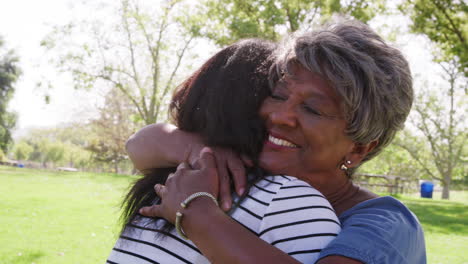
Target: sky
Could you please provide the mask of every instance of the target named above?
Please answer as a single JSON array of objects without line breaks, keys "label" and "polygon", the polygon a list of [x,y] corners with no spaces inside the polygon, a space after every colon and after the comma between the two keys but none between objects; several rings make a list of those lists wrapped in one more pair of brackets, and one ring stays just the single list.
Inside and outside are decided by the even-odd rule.
[{"label": "sky", "polygon": [[[93,116],[98,105],[102,103],[101,94],[95,91],[75,90],[69,76],[65,74],[61,74],[43,59],[45,51],[40,47],[40,42],[51,30],[53,25],[65,24],[72,19],[84,14],[93,13],[84,6],[68,0],[0,0],[0,34],[4,39],[8,47],[14,49],[20,58],[20,66],[23,72],[22,76],[16,84],[16,91],[9,106],[10,110],[16,111],[19,116],[17,127],[14,132],[15,138],[23,135],[29,128],[38,127],[51,127],[72,121],[83,121]],[[431,56],[427,40],[420,36],[403,36],[397,36],[396,43],[409,60],[414,75],[423,76],[432,76],[438,71],[436,66],[431,61]],[[48,90],[37,87],[37,83],[47,80],[52,80],[54,88]],[[388,23],[388,19],[376,19],[371,25],[382,30],[384,24]],[[395,18],[395,21],[391,22],[405,27],[405,22],[400,18]],[[46,105],[45,98],[46,94],[50,95],[50,103]]]},{"label": "sky", "polygon": [[[20,58],[20,67],[23,73],[19,81],[15,84],[16,90],[13,98],[9,105],[10,109],[17,112],[19,116],[17,127],[14,134],[23,134],[26,129],[33,127],[53,127],[72,120],[85,119],[90,116],[100,101],[94,92],[74,90],[70,77],[65,74],[61,74],[54,68],[43,60],[45,52],[40,46],[40,42],[51,30],[53,25],[66,24],[72,17],[76,17],[81,10],[66,0],[44,0],[40,1],[28,0],[18,0],[12,1],[0,0],[0,34],[5,40],[7,47],[12,48]],[[38,82],[44,82],[51,79],[55,88],[48,90],[37,86]],[[45,100],[45,94],[49,94],[51,99],[48,105]]]}]

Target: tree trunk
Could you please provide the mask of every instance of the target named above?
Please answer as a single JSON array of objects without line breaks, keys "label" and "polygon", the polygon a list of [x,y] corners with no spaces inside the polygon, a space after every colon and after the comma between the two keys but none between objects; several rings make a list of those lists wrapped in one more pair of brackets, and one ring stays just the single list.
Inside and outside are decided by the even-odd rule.
[{"label": "tree trunk", "polygon": [[444,175],[443,188],[442,195],[442,199],[447,199],[447,201],[450,197],[450,186],[451,180],[450,176]]}]

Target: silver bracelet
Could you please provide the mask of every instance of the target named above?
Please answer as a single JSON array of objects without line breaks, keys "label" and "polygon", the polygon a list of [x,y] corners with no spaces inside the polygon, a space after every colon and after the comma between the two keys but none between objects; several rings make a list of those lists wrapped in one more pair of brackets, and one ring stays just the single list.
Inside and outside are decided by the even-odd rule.
[{"label": "silver bracelet", "polygon": [[[219,204],[216,198],[211,194],[207,192],[198,192],[193,194],[188,197],[181,203],[181,207],[183,208],[187,208],[188,204],[193,200],[199,197],[205,196],[211,198],[219,208]],[[183,231],[181,227],[181,223],[183,215],[180,211],[177,211],[176,214],[175,227],[178,234],[183,238],[187,240],[188,240],[188,238]]]}]

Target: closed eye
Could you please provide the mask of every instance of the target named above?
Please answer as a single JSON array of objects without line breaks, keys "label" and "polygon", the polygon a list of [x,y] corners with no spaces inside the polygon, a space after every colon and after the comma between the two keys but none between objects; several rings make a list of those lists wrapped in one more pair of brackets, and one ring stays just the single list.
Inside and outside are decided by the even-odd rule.
[{"label": "closed eye", "polygon": [[288,99],[284,96],[276,94],[272,94],[269,96],[273,99],[283,101],[287,100]]},{"label": "closed eye", "polygon": [[322,116],[322,114],[320,112],[309,106],[304,104],[303,107],[303,109],[307,112],[315,115]]}]

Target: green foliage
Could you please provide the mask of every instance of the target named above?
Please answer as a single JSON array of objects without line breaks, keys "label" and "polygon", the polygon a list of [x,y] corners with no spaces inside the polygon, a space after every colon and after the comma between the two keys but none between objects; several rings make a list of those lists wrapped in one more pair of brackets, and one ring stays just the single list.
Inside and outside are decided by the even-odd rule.
[{"label": "green foliage", "polygon": [[14,92],[14,84],[20,75],[21,72],[17,64],[19,60],[12,50],[7,50],[1,37],[0,38],[0,150],[7,152],[9,146],[12,142],[11,131],[14,127],[16,123],[16,114],[7,111],[8,104]]},{"label": "green foliage", "polygon": [[141,119],[147,124],[151,124],[163,119],[162,111],[167,103],[167,98],[175,86],[182,61],[195,36],[183,26],[184,20],[174,15],[184,10],[190,10],[187,6],[187,1],[170,1],[160,0],[155,3],[136,0],[121,0],[116,2],[100,2],[88,1],[87,4],[99,10],[99,14],[88,20],[75,22],[64,26],[56,26],[52,32],[43,39],[41,45],[46,49],[54,54],[51,60],[60,70],[71,74],[76,88],[85,89],[92,89],[98,85],[105,85],[112,89],[119,89],[130,101]]},{"label": "green foliage", "polygon": [[114,172],[119,173],[119,164],[128,158],[125,148],[125,141],[143,124],[132,118],[136,115],[136,112],[130,101],[119,90],[115,89],[109,92],[105,97],[105,102],[103,107],[101,107],[99,117],[91,121],[90,124],[93,130],[95,136],[89,141],[86,147],[92,154],[92,158],[100,162],[111,164],[114,166]]},{"label": "green foliage", "polygon": [[143,125],[143,120],[134,117],[138,116],[133,106],[126,96],[117,89],[112,89],[105,97],[104,105],[99,110],[99,117],[88,121],[84,124],[70,124],[62,127],[43,129],[33,129],[15,145],[12,153],[19,160],[28,160],[42,163],[43,167],[52,166],[73,167],[81,169],[94,169],[98,168],[105,171],[111,170],[116,172],[129,171],[132,167],[126,162],[128,159],[125,149],[125,142],[137,129]]},{"label": "green foliage", "polygon": [[442,61],[449,61],[456,57],[459,61],[459,71],[464,73],[465,77],[468,77],[468,45],[467,41],[468,35],[468,6],[464,0],[415,0],[406,2],[399,7],[404,13],[409,14],[413,21],[412,30],[415,32],[425,34],[428,38],[439,46],[443,53],[438,59]]},{"label": "green foliage", "polygon": [[418,91],[414,105],[414,114],[412,117],[411,122],[415,127],[420,135],[419,137],[412,136],[407,130],[405,137],[400,137],[400,141],[395,142],[399,146],[408,151],[411,156],[423,169],[425,174],[432,178],[440,181],[443,187],[443,198],[448,199],[452,179],[460,179],[460,177],[467,177],[466,173],[468,150],[466,143],[468,136],[468,128],[465,119],[468,105],[466,99],[466,95],[461,87],[466,86],[466,78],[458,71],[456,63],[439,63],[445,72],[445,76],[447,80],[448,88],[442,89],[426,89],[431,86],[424,82],[422,87]]},{"label": "green foliage", "polygon": [[16,159],[33,161],[42,163],[45,168],[49,162],[59,166],[75,167],[80,168],[87,168],[92,165],[91,158],[91,153],[85,149],[91,137],[90,129],[84,126],[75,124],[63,127],[46,129],[38,129],[30,130],[29,133],[15,144],[12,152]]},{"label": "green foliage", "polygon": [[14,158],[17,160],[24,160],[28,159],[30,154],[33,152],[34,148],[25,141],[23,140],[15,144],[12,153],[13,151]]},{"label": "green foliage", "polygon": [[7,158],[3,151],[0,149],[0,162],[3,161],[5,161]]},{"label": "green foliage", "polygon": [[17,118],[17,114],[13,112],[9,112],[7,111],[1,112],[1,108],[0,111],[0,149],[6,153],[8,149],[13,141],[13,139],[11,134],[11,130],[15,127]]},{"label": "green foliage", "polygon": [[278,40],[282,34],[310,28],[314,23],[317,24],[317,18],[322,21],[336,13],[344,14],[366,22],[384,9],[383,1],[369,1],[357,0],[347,1],[346,4],[338,0],[329,0],[325,1],[315,0],[259,0],[253,1],[233,0],[208,0],[200,2],[199,9],[198,20],[193,20],[198,22],[196,29],[201,34],[213,40],[220,45],[226,45],[243,38],[251,38],[253,37],[274,40]]},{"label": "green foliage", "polygon": [[[415,179],[428,178],[429,176],[425,175],[420,165],[415,161],[414,161],[409,153],[400,147],[394,144],[390,144],[376,157],[359,168],[359,172],[374,174],[387,175],[391,175],[400,176],[411,179]],[[397,135],[396,143],[402,141],[401,137],[407,139],[407,135],[401,133]]]},{"label": "green foliage", "polygon": [[[434,51],[436,57],[435,61],[439,63],[444,72],[443,76],[447,80],[448,90],[443,87],[438,87],[432,92],[424,88],[428,86],[426,82],[422,86],[414,108],[416,113],[412,123],[424,135],[424,140],[415,140],[401,144],[424,169],[427,175],[435,179],[440,180],[443,186],[443,197],[448,199],[451,181],[461,175],[466,178],[466,163],[467,149],[465,145],[468,134],[465,119],[467,109],[466,98],[468,70],[468,45],[466,41],[468,34],[468,7],[464,1],[440,0],[416,0],[405,2],[399,6],[400,10],[411,17],[413,23],[411,27],[412,31],[426,35],[431,41],[437,45],[438,49]],[[429,155],[421,155],[421,147],[428,150]]]}]

